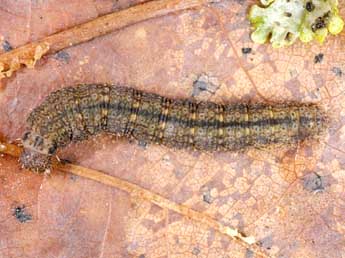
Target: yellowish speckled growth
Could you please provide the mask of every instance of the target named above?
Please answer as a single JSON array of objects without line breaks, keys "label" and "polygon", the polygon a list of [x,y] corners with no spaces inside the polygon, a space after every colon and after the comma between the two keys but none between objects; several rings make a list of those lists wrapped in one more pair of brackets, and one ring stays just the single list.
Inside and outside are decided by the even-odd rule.
[{"label": "yellowish speckled growth", "polygon": [[254,29],[251,37],[254,42],[262,44],[269,40],[274,48],[292,45],[298,37],[303,42],[309,42],[315,39],[321,43],[324,41],[327,36],[328,32],[334,35],[339,34],[342,30],[344,26],[344,22],[339,15],[338,4],[338,0],[260,0],[263,8],[256,5],[251,7],[248,17]]}]

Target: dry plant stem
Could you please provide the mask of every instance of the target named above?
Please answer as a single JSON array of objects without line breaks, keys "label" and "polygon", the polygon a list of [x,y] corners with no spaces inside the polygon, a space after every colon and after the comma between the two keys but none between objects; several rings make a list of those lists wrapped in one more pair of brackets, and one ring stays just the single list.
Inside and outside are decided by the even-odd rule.
[{"label": "dry plant stem", "polygon": [[136,23],[149,19],[159,17],[176,12],[197,7],[213,1],[209,0],[156,0],[137,5],[124,10],[119,11],[106,15],[100,17],[93,20],[52,35],[35,42],[30,43],[0,55],[0,79],[6,77],[10,77],[13,73],[24,65],[28,67],[32,68],[35,64],[43,55],[55,53],[65,48],[73,46],[91,40],[95,38]]},{"label": "dry plant stem", "polygon": [[[144,199],[162,208],[170,210],[180,214],[188,218],[201,223],[221,233],[230,237],[243,246],[251,250],[260,257],[270,257],[258,247],[254,238],[245,236],[236,229],[226,226],[209,216],[194,210],[186,206],[175,203],[161,196],[132,183],[116,177],[105,174],[101,172],[72,164],[65,164],[59,163],[56,159],[53,162],[53,167],[65,172],[71,173],[82,177],[96,181],[109,186],[117,188],[130,194],[135,197]],[[18,158],[22,150],[22,149],[16,145],[3,142],[0,141],[0,153],[7,154]]]}]

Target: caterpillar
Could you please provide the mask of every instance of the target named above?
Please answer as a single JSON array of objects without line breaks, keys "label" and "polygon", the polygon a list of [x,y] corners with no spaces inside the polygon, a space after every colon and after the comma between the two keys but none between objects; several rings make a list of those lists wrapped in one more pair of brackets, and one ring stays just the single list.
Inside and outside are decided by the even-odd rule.
[{"label": "caterpillar", "polygon": [[161,144],[173,148],[184,148],[203,151],[240,151],[250,147],[262,147],[272,144],[289,144],[317,137],[324,131],[327,118],[324,111],[317,104],[307,103],[287,103],[269,104],[261,103],[251,104],[247,103],[226,105],[209,102],[198,102],[185,99],[172,99],[126,87],[100,84],[90,84],[64,88],[50,94],[43,102],[31,112],[27,120],[28,129],[22,137],[23,151],[19,160],[25,168],[39,172],[44,172],[50,168],[52,156],[56,153],[57,149],[65,146],[72,142],[82,141],[93,135],[104,132],[135,139],[142,142]]}]

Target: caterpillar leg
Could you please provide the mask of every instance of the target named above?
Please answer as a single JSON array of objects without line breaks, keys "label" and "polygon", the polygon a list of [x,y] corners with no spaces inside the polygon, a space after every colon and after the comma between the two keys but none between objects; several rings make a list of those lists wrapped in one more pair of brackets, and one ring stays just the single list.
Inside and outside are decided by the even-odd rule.
[{"label": "caterpillar leg", "polygon": [[50,170],[51,166],[51,155],[43,154],[39,152],[32,150],[28,149],[24,149],[20,157],[20,161],[24,168],[29,169],[38,173],[42,173],[48,170]]}]

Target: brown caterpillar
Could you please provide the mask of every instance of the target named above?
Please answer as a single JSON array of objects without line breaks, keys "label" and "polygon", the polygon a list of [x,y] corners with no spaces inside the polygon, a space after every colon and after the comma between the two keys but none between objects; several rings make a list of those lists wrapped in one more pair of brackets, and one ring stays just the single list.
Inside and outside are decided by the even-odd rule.
[{"label": "brown caterpillar", "polygon": [[100,85],[93,84],[64,88],[52,93],[47,97],[45,101],[30,114],[27,120],[29,129],[23,136],[22,140],[24,148],[20,160],[24,167],[35,171],[42,172],[51,167],[51,158],[56,152],[58,147],[63,147],[74,141],[81,141],[93,135],[103,132],[134,138],[140,141],[162,144],[171,147],[211,151],[235,151],[242,150],[250,146],[261,147],[271,144],[288,144],[319,136],[323,132],[326,121],[326,117],[323,111],[318,105],[309,103],[295,103],[271,105],[267,104],[241,104],[223,105],[210,102],[196,102],[188,100],[166,98],[155,94],[143,92],[130,88],[108,85]]}]

